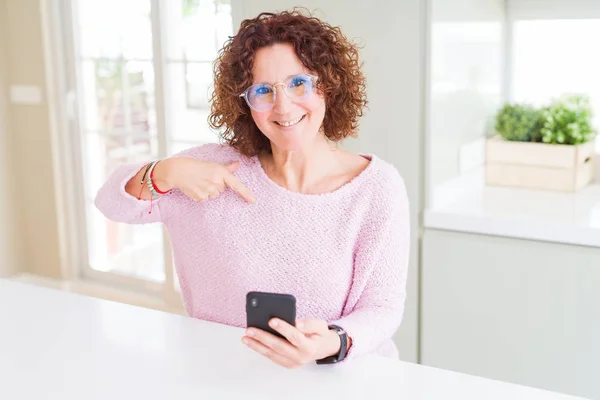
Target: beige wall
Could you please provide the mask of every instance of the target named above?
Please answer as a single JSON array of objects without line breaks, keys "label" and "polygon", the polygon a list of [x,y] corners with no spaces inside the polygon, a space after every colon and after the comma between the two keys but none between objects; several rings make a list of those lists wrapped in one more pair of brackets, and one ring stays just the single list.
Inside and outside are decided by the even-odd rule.
[{"label": "beige wall", "polygon": [[[4,193],[0,197],[0,277],[6,276],[16,272],[18,268],[17,256],[19,252],[16,248],[16,227],[14,215],[14,183],[11,172],[12,168],[10,129],[8,118],[8,101],[7,68],[8,64],[7,55],[7,40],[0,40],[0,186]],[[7,9],[5,0],[0,0],[0,38],[7,38]]]},{"label": "beige wall", "polygon": [[11,272],[24,271],[52,277],[60,277],[60,265],[57,221],[48,104],[46,100],[46,87],[40,4],[40,0],[1,0],[4,21],[0,22],[0,26],[4,31],[0,37],[0,49],[4,48],[6,73],[1,74],[6,79],[2,84],[4,94],[11,85],[32,85],[40,87],[42,91],[42,103],[37,105],[7,104],[6,111],[10,119],[9,144],[6,148],[12,156],[6,169],[14,179],[16,184],[12,201],[20,207],[14,213],[19,229],[12,229],[12,236],[23,245],[20,249],[15,247],[14,243],[7,242],[6,237],[11,236],[11,232],[2,232],[0,239],[3,245],[16,250],[17,256],[21,263],[17,268],[13,267]]}]

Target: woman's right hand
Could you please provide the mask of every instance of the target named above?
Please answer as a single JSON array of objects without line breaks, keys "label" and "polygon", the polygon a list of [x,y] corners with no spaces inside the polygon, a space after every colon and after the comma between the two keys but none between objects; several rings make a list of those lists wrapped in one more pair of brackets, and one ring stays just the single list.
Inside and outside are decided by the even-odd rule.
[{"label": "woman's right hand", "polygon": [[153,180],[156,186],[163,191],[170,190],[176,188],[192,199],[198,201],[203,201],[216,198],[229,187],[248,202],[255,203],[256,199],[251,191],[233,174],[239,166],[239,162],[224,164],[203,161],[189,157],[171,157],[163,160],[154,167]]}]

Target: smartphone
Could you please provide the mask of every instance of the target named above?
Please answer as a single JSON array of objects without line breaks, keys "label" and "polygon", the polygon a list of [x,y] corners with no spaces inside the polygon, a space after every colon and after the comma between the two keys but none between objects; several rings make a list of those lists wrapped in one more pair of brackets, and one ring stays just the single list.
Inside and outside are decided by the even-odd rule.
[{"label": "smartphone", "polygon": [[296,300],[294,296],[289,294],[258,292],[248,292],[246,298],[247,327],[254,327],[271,333],[279,337],[284,338],[283,336],[271,328],[267,323],[273,318],[278,318],[295,327],[296,315]]}]

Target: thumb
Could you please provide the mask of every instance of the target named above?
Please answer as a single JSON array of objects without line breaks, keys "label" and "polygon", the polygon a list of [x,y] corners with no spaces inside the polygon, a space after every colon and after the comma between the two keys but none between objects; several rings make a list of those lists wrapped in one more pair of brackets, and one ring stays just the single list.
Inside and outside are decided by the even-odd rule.
[{"label": "thumb", "polygon": [[233,173],[234,172],[238,169],[239,165],[239,161],[235,161],[227,164],[225,164],[225,166],[229,172]]}]

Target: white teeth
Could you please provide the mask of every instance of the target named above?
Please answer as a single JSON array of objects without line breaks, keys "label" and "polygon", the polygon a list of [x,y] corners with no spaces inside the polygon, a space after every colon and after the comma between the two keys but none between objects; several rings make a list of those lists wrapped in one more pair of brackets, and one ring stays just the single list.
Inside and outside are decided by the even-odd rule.
[{"label": "white teeth", "polygon": [[297,124],[304,116],[303,116],[291,121],[276,121],[276,123],[282,126],[287,127]]}]

